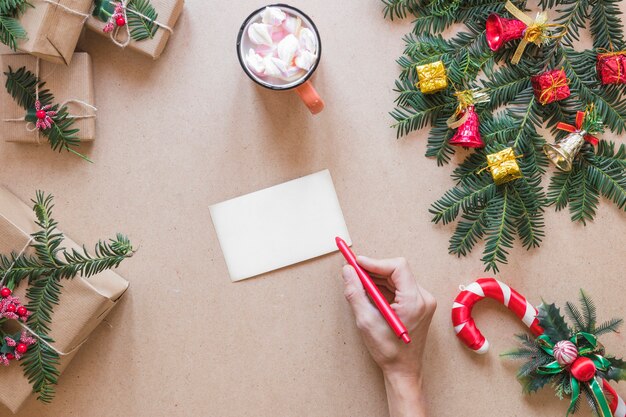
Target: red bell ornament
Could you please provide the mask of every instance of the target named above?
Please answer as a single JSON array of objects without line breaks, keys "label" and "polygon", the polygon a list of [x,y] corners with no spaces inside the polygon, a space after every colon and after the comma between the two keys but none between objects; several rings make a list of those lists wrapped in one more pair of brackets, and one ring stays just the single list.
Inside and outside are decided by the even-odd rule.
[{"label": "red bell ornament", "polygon": [[503,18],[494,13],[492,13],[488,18],[486,22],[486,39],[489,47],[492,51],[496,51],[505,43],[514,40],[522,38],[528,26],[520,20]]},{"label": "red bell ornament", "polygon": [[587,382],[593,379],[596,375],[597,369],[594,363],[591,359],[584,357],[580,357],[571,365],[570,371],[573,377],[582,382]]},{"label": "red bell ornament", "polygon": [[479,119],[474,107],[475,106],[469,106],[464,112],[462,116],[467,119],[459,127],[454,135],[449,142],[451,145],[472,148],[481,148],[485,146],[480,134],[479,127]]}]

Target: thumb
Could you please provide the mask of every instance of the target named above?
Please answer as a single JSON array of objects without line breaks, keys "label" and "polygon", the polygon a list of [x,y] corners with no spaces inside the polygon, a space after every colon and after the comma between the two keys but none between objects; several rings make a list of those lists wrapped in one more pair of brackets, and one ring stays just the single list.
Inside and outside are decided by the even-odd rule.
[{"label": "thumb", "polygon": [[342,274],[345,286],[344,293],[346,299],[352,307],[355,316],[360,316],[363,312],[371,307],[369,300],[361,282],[354,268],[349,265],[345,265],[342,270]]}]

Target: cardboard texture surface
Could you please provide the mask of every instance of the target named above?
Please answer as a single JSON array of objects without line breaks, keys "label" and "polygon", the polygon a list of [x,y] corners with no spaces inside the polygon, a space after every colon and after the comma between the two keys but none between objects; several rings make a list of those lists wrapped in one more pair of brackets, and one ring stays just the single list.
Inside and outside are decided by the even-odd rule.
[{"label": "cardboard texture surface", "polygon": [[[140,41],[131,40],[128,48],[156,59],[160,57],[169,39],[176,31],[175,25],[183,9],[184,4],[184,0],[151,0],[150,2],[158,13],[157,22],[173,30],[171,31],[161,26],[153,38]],[[106,37],[110,38],[111,34],[102,31],[106,23],[92,16],[86,23],[87,28]],[[127,30],[124,28],[119,30],[117,37],[118,42],[123,42],[127,37]]]},{"label": "cardboard texture surface", "polygon": [[[54,63],[69,65],[72,59],[75,48],[83,28],[86,17],[92,6],[93,0],[54,0],[50,2],[42,0],[35,0],[30,2],[34,7],[27,7],[20,21],[27,33],[27,39],[22,40],[17,44],[20,51],[38,56],[44,60]],[[60,6],[64,6],[67,10]]]},{"label": "cardboard texture surface", "polygon": [[[432,416],[501,416],[565,417],[567,406],[549,390],[525,399],[515,378],[518,363],[501,360],[498,354],[515,346],[514,334],[527,331],[517,318],[489,301],[475,308],[476,321],[492,344],[491,353],[480,357],[464,348],[454,335],[449,313],[459,286],[486,275],[481,260],[482,243],[470,257],[459,259],[446,253],[453,226],[432,225],[427,208],[452,185],[451,171],[467,154],[460,149],[452,164],[437,168],[436,161],[424,157],[428,129],[398,140],[390,127],[394,81],[400,70],[395,61],[403,52],[402,37],[412,30],[410,20],[384,21],[381,1],[290,1],[312,18],[320,30],[323,46],[321,65],[312,80],[328,107],[314,118],[294,92],[276,93],[257,86],[241,71],[235,52],[236,35],[243,20],[263,2],[247,0],[236,1],[188,0],[168,46],[158,61],[122,50],[89,30],[78,45],[93,56],[98,106],[97,141],[83,149],[95,164],[88,164],[72,155],[51,153],[47,147],[19,147],[0,141],[1,181],[26,202],[38,188],[55,194],[57,220],[77,242],[91,242],[119,231],[128,234],[140,251],[119,269],[120,275],[132,277],[132,288],[106,320],[114,327],[98,326],[61,378],[55,402],[47,406],[29,400],[19,417],[206,417],[388,417],[382,377],[366,351],[344,297],[340,270],[345,261],[336,253],[241,282],[231,282],[207,206],[328,168],[331,173],[356,253],[376,257],[406,256],[421,284],[435,295],[439,304],[427,341],[425,381]],[[539,250],[527,251],[517,245],[496,278],[503,279],[537,305],[542,298],[562,304],[576,298],[582,286],[597,301],[599,318],[625,317],[623,249],[626,243],[626,219],[622,211],[603,200],[596,220],[585,227],[571,223],[568,212],[546,211],[547,236]],[[626,332],[602,338],[607,351],[625,357]],[[626,396],[625,382],[615,387]],[[624,142],[624,137],[611,135],[609,139]]]},{"label": "cardboard texture surface", "polygon": [[[54,310],[50,336],[55,340],[54,347],[67,355],[62,355],[60,368],[61,372],[70,362],[80,346],[101,322],[128,288],[129,283],[113,271],[105,271],[89,279],[79,278],[62,281],[63,289],[59,304]],[[32,251],[28,246],[31,240],[30,235],[39,229],[34,223],[35,217],[32,209],[21,201],[5,188],[0,187],[0,248],[3,253],[15,252],[19,253],[25,249]],[[15,413],[24,404],[31,395],[32,387],[23,374],[23,368],[14,362],[11,366],[1,369],[0,390],[0,403]],[[28,302],[25,297],[26,285],[22,284],[13,292],[24,303]],[[79,245],[66,238],[64,247],[80,249]]]},{"label": "cardboard texture surface", "polygon": [[[39,77],[45,84],[44,89],[49,89],[55,97],[54,104],[61,104],[69,100],[78,100],[96,106],[93,85],[93,74],[91,57],[86,53],[75,53],[72,63],[68,66],[40,61]],[[12,121],[18,119],[24,117],[26,110],[16,102],[4,87],[0,91],[0,140],[15,142],[48,145],[48,140],[25,121]],[[24,54],[6,54],[0,56],[0,70],[3,74],[11,67],[14,71],[25,66],[31,73],[36,73],[36,64],[37,58]],[[87,142],[95,140],[95,133],[96,117],[77,118],[73,126],[80,130],[76,136],[82,141]],[[69,115],[78,116],[97,116],[96,111],[90,108],[77,103],[67,103]],[[3,75],[3,85],[7,78]]]},{"label": "cardboard texture surface", "polygon": [[340,236],[350,244],[349,235],[329,170],[325,170],[210,206],[211,215],[229,271],[232,280],[237,281],[248,278],[336,251],[335,237]]}]

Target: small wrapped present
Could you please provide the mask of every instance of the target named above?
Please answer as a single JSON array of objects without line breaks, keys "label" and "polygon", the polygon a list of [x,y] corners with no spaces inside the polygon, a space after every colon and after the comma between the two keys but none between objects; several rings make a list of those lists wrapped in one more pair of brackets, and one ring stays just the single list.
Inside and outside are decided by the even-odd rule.
[{"label": "small wrapped present", "polygon": [[23,14],[19,15],[19,22],[26,32],[26,38],[19,41],[17,46],[19,50],[53,63],[69,65],[72,59],[80,34],[91,9],[93,0],[34,0],[28,2],[34,7],[26,7]]},{"label": "small wrapped present", "polygon": [[557,101],[562,100],[570,96],[571,92],[570,91],[566,74],[564,70],[560,69],[561,70],[552,70],[531,77],[531,83],[536,97],[539,102],[544,105]]},{"label": "small wrapped present", "polygon": [[416,69],[419,81],[416,86],[418,87],[423,94],[430,94],[435,93],[448,87],[447,74],[443,61],[438,61],[433,63],[417,66]]},{"label": "small wrapped present", "polygon": [[499,152],[487,155],[488,169],[491,173],[496,185],[500,185],[522,177],[522,174],[517,159],[518,158],[515,154],[513,148],[506,148]]},{"label": "small wrapped present", "polygon": [[621,51],[619,52],[610,52],[598,54],[596,67],[599,79],[603,85],[614,84],[626,84],[626,51]]},{"label": "small wrapped present", "polygon": [[26,110],[12,97],[4,87],[7,77],[4,73],[9,71],[9,67],[14,71],[23,67],[40,78],[45,84],[40,90],[49,90],[54,96],[54,104],[66,104],[70,117],[74,117],[72,128],[79,129],[75,136],[81,141],[89,142],[95,139],[95,130],[96,113],[93,107],[95,103],[91,57],[86,53],[75,53],[72,62],[69,66],[57,65],[42,61],[38,62],[38,58],[24,54],[0,55],[0,69],[3,78],[0,93],[0,140],[25,143],[40,144],[47,142],[47,138],[34,126],[37,121],[35,108]]},{"label": "small wrapped present", "polygon": [[183,9],[184,0],[95,0],[93,12],[86,25],[89,29],[108,37],[117,45],[123,48],[128,47],[141,53],[156,59],[160,57],[170,37],[174,31],[174,27]]},{"label": "small wrapped present", "polygon": [[[90,334],[101,322],[128,288],[130,283],[110,269],[86,279],[79,276],[70,280],[62,280],[63,288],[59,302],[54,309],[50,335],[54,341],[52,346],[61,353],[59,370],[63,371],[80,347],[88,338]],[[36,225],[33,210],[4,188],[0,186],[0,253],[7,254],[13,253],[31,253],[31,234],[41,229]],[[0,403],[13,412],[17,412],[31,395],[34,389],[24,375],[24,368],[17,362],[5,367],[0,366]],[[23,282],[13,293],[23,301],[27,301],[25,294],[27,283]],[[64,243],[67,248],[81,248],[66,237]]]}]

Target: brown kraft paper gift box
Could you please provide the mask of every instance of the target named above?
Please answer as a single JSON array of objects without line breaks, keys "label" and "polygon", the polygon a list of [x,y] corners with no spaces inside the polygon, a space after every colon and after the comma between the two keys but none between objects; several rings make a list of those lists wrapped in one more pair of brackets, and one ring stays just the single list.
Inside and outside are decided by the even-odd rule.
[{"label": "brown kraft paper gift box", "polygon": [[[53,345],[59,352],[72,352],[68,355],[61,356],[59,370],[63,371],[72,359],[78,349],[105,317],[128,288],[130,283],[113,271],[108,270],[87,279],[78,276],[71,280],[62,280],[63,288],[59,303],[54,309],[50,336],[56,341]],[[25,204],[5,188],[0,185],[0,253],[9,254],[13,251],[19,253],[30,244],[30,234],[38,230],[32,209]],[[32,387],[23,374],[23,368],[17,361],[6,367],[0,367],[0,402],[15,414],[32,394]],[[24,282],[14,292],[24,303],[26,286]],[[81,248],[66,237],[64,243],[67,248]]]},{"label": "brown kraft paper gift box", "polygon": [[24,14],[19,19],[27,34],[27,38],[18,43],[19,50],[39,57],[44,60],[54,63],[69,65],[70,63],[83,27],[92,7],[93,0],[52,0],[48,1],[42,0],[30,0],[29,3],[34,7],[27,7]]},{"label": "brown kraft paper gift box", "polygon": [[[131,40],[127,47],[131,49],[156,59],[160,57],[172,33],[167,28],[174,30],[177,21],[183,9],[184,4],[184,0],[150,0],[150,3],[154,8],[158,14],[156,22],[164,26],[158,28],[153,38],[139,41]],[[102,35],[110,38],[111,33],[105,33],[103,29],[106,23],[93,16],[87,20],[86,27]],[[126,26],[120,28],[116,39],[122,44],[127,38]],[[113,4],[118,3],[112,0],[108,0]],[[133,13],[129,11],[127,15]]]},{"label": "brown kraft paper gift box", "polygon": [[[49,89],[55,97],[54,104],[61,104],[68,100],[79,100],[89,104],[95,106],[92,65],[91,57],[86,53],[75,53],[72,62],[69,66],[51,64],[40,60],[39,76],[40,80],[45,83],[43,89]],[[24,54],[8,54],[0,56],[0,70],[2,74],[2,88],[0,88],[0,140],[23,143],[42,144],[47,143],[47,138],[39,133],[33,126],[27,126],[27,121],[13,121],[24,117],[26,110],[17,103],[4,87],[6,80],[4,73],[9,70],[9,66],[15,71],[23,66],[36,75],[37,58]],[[96,112],[91,108],[75,103],[67,103],[69,115],[94,117],[76,118],[73,127],[79,129],[76,136],[83,142],[93,141],[95,137]]]}]

